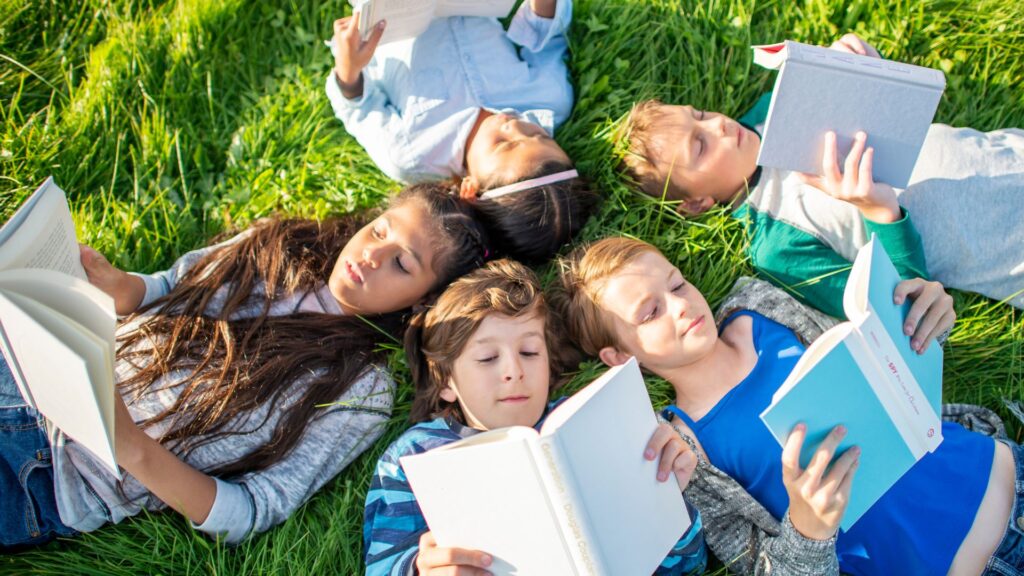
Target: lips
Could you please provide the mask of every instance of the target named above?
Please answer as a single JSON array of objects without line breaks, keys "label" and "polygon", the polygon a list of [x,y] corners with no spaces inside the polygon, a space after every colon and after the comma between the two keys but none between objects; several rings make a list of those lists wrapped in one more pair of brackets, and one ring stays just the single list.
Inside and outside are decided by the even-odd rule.
[{"label": "lips", "polygon": [[691,322],[683,332],[683,336],[684,336],[696,330],[698,330],[703,326],[705,322],[705,316],[701,316]]},{"label": "lips", "polygon": [[512,396],[508,397],[499,399],[500,402],[513,404],[525,402],[529,399],[529,396]]},{"label": "lips", "polygon": [[345,270],[350,279],[356,284],[359,285],[363,284],[365,281],[361,271],[357,265],[349,261],[345,261]]}]

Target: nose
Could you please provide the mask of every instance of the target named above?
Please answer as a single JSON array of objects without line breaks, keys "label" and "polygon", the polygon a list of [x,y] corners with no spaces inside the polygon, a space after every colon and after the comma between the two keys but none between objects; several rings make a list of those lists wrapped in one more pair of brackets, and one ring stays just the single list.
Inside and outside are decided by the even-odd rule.
[{"label": "nose", "polygon": [[362,255],[363,263],[370,267],[372,269],[377,269],[383,258],[384,247],[378,244],[371,244],[364,247]]},{"label": "nose", "polygon": [[524,374],[522,368],[520,359],[518,354],[511,354],[506,362],[503,363],[503,381],[507,383],[515,381],[522,380]]},{"label": "nose", "polygon": [[726,136],[726,130],[727,126],[726,117],[720,114],[714,117],[711,121],[713,124],[715,131],[721,136]]},{"label": "nose", "polygon": [[688,304],[685,299],[672,293],[669,297],[668,306],[669,306],[673,316],[678,319],[685,317],[688,310]]}]

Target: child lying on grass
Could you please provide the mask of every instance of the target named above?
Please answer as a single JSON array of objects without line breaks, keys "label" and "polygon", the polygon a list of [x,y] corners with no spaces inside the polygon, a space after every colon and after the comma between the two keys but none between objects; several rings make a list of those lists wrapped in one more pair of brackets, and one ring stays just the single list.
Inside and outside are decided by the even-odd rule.
[{"label": "child lying on grass", "polygon": [[[680,211],[698,214],[717,204],[736,206],[732,216],[743,221],[751,238],[747,251],[756,269],[764,276],[791,289],[804,300],[834,316],[843,316],[838,304],[822,296],[842,289],[854,254],[875,232],[904,278],[929,275],[949,287],[977,292],[1024,309],[1024,220],[1019,213],[1024,203],[1024,130],[1008,129],[986,133],[938,124],[931,126],[907,190],[896,190],[883,183],[872,181],[870,135],[861,135],[840,169],[833,135],[826,138],[821,177],[812,177],[777,169],[760,169],[756,164],[770,94],[738,121],[717,113],[650,100],[635,105],[624,126],[629,148],[623,163],[647,194],[677,201]],[[878,57],[876,50],[853,34],[846,35],[831,48]]]},{"label": "child lying on grass", "polygon": [[[410,419],[417,423],[387,449],[381,457],[367,497],[364,531],[367,574],[447,574],[484,574],[492,559],[483,551],[436,547],[398,459],[445,445],[485,430],[516,425],[539,427],[550,410],[561,401],[548,402],[549,391],[559,378],[563,348],[533,272],[509,259],[496,261],[452,284],[432,309],[414,318],[406,334],[405,347],[416,390]],[[662,424],[649,442],[643,457],[651,461],[660,454],[658,480],[667,481],[671,470],[684,490],[696,460],[693,454],[667,424]],[[685,574],[703,571],[706,559],[700,518],[695,509],[688,506],[693,523],[658,569],[657,574]]]},{"label": "child lying on grass", "polygon": [[[915,464],[850,530],[837,533],[849,496],[860,453],[858,447],[834,454],[845,432],[839,421],[803,470],[798,462],[807,428],[798,424],[781,448],[759,417],[802,355],[807,342],[817,337],[830,321],[766,282],[755,281],[727,301],[718,326],[704,297],[655,247],[635,239],[609,238],[574,252],[561,266],[560,317],[565,318],[573,341],[608,365],[619,365],[634,355],[644,368],[670,382],[677,397],[664,416],[694,441],[700,459],[686,494],[702,512],[709,548],[737,574],[825,574],[979,574],[986,566],[995,574],[1020,574],[1024,567],[1024,540],[1017,522],[1024,511],[1024,448],[1007,440],[998,441],[950,422],[942,423],[943,444]],[[952,300],[937,282],[914,279],[896,285],[894,302],[913,300],[904,331],[923,342],[922,349],[954,323]]]},{"label": "child lying on grass", "polygon": [[[584,224],[596,198],[573,168],[573,162],[552,137],[554,130],[568,118],[573,104],[573,93],[564,59],[567,51],[566,33],[572,17],[572,0],[531,0],[522,4],[506,32],[495,18],[453,17],[437,19],[417,38],[377,46],[386,24],[382,22],[365,43],[359,38],[358,15],[334,22],[335,67],[325,86],[334,111],[382,171],[394,179],[407,182],[461,178],[461,194],[467,198],[481,197],[477,204],[503,253],[533,262],[547,259]],[[508,195],[510,184],[521,192]]]}]

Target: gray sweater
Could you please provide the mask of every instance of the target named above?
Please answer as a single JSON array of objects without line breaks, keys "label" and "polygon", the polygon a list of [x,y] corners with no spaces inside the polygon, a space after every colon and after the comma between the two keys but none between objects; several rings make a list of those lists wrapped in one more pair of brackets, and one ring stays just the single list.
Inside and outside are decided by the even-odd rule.
[{"label": "gray sweater", "polygon": [[[264,470],[229,478],[216,478],[216,499],[205,523],[194,527],[208,534],[221,536],[229,543],[237,543],[249,534],[264,531],[283,520],[378,438],[390,414],[394,383],[384,371],[371,366],[334,405],[325,408],[308,424],[300,441],[288,455]],[[159,510],[167,507],[134,478],[126,475],[120,488],[117,481],[93,455],[56,429],[52,437],[57,504],[63,524],[80,531],[91,531],[108,522],[116,522],[145,510]],[[233,420],[229,427],[237,433],[197,447],[184,461],[200,471],[213,469],[268,443],[282,413],[263,405]],[[125,398],[128,409],[136,423],[157,414],[173,404],[181,392],[185,371],[167,373],[139,399]],[[283,315],[301,311],[341,314],[340,307],[324,287],[316,292],[288,296],[272,304],[270,315]],[[147,288],[144,304],[170,291],[180,277],[214,246],[188,253],[166,271],[142,277]],[[310,379],[308,375],[296,374],[284,395],[282,409],[294,401]],[[119,359],[115,364],[115,377],[119,382],[136,371],[136,366]],[[151,437],[159,437],[167,427],[156,425],[145,430]],[[223,302],[216,298],[210,308],[218,309]],[[244,311],[240,316],[259,311],[252,309]],[[132,326],[121,325],[119,334]],[[228,241],[238,241],[242,234]]]},{"label": "gray sweater", "polygon": [[[839,568],[835,548],[835,537],[822,541],[807,539],[794,529],[788,515],[781,522],[776,519],[734,480],[702,457],[698,457],[697,468],[685,494],[688,500],[697,507],[703,517],[706,542],[713,553],[728,566],[733,573],[767,575],[839,575]],[[812,341],[838,321],[801,304],[782,290],[766,282],[749,278],[740,278],[715,315],[718,322],[739,310],[753,310],[792,329],[805,344]],[[968,429],[999,438],[1005,438],[1005,430],[999,417],[991,411],[977,406],[951,404],[943,406],[943,419],[960,423]],[[697,443],[677,426],[676,431],[693,447]]]}]

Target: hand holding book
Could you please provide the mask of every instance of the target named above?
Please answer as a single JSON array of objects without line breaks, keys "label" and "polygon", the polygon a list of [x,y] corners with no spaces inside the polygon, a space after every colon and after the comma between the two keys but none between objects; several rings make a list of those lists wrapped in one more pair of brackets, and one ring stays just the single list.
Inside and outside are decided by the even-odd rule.
[{"label": "hand holding book", "polygon": [[361,14],[358,10],[353,16],[335,20],[334,24],[333,49],[335,61],[334,76],[345,97],[351,99],[359,98],[363,92],[363,81],[362,70],[369,64],[384,33],[387,23],[383,20],[378,22],[367,39],[363,40],[360,30],[360,22]]},{"label": "hand holding book", "polygon": [[900,220],[902,212],[894,189],[889,185],[873,180],[874,148],[867,146],[868,134],[859,131],[855,136],[852,148],[846,157],[841,172],[838,156],[836,134],[830,131],[826,133],[822,156],[822,172],[820,176],[801,172],[801,177],[804,182],[821,190],[835,198],[853,205],[860,211],[864,218],[879,223],[891,223]]},{"label": "hand holding book", "polygon": [[833,428],[816,450],[806,470],[800,466],[800,455],[807,433],[807,427],[801,423],[794,427],[784,446],[782,457],[783,471],[783,482],[789,498],[789,514],[791,522],[798,532],[808,539],[825,540],[835,535],[848,504],[853,478],[859,463],[860,449],[856,446],[846,449],[830,466],[839,444],[846,434],[846,428],[840,425]]}]

